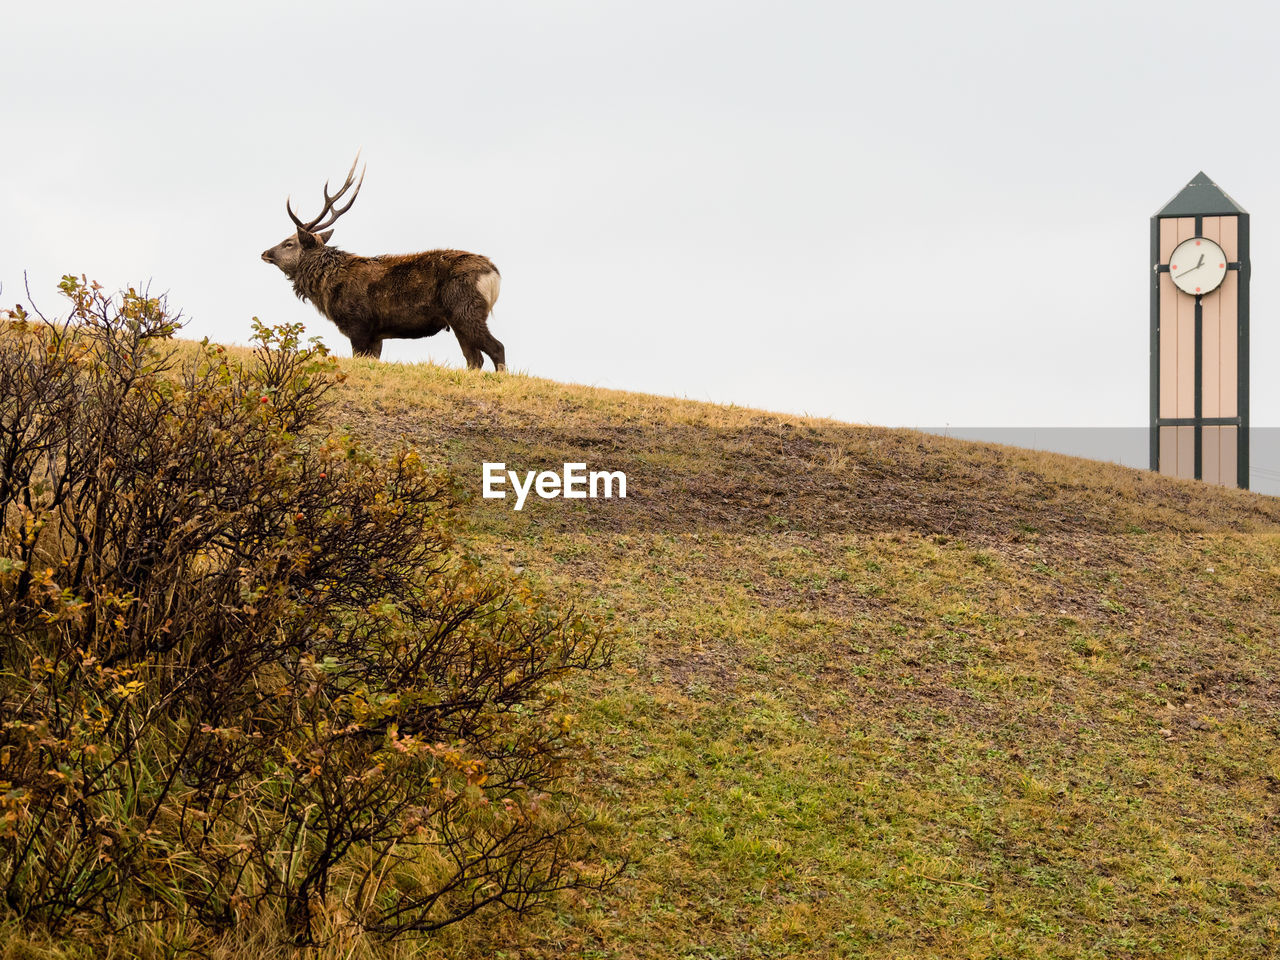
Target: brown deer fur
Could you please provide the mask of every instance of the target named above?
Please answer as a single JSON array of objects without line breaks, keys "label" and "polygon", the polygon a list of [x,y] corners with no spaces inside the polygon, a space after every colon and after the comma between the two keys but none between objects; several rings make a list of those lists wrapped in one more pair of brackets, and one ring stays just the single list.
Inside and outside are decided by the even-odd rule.
[{"label": "brown deer fur", "polygon": [[[488,331],[487,320],[500,289],[500,275],[491,261],[484,256],[456,250],[436,250],[404,255],[359,256],[326,245],[333,231],[314,232],[318,226],[330,226],[354,202],[355,194],[344,208],[333,210],[333,203],[351,186],[354,164],[343,188],[332,199],[325,190],[325,208],[320,217],[304,224],[287,208],[299,230],[262,254],[262,260],[277,266],[292,282],[297,297],[309,301],[350,340],[354,354],[379,357],[383,338],[422,338],[452,328],[470,368],[481,368],[486,353],[499,371],[505,369],[505,347]],[[325,223],[319,222],[327,213],[331,218]]]}]

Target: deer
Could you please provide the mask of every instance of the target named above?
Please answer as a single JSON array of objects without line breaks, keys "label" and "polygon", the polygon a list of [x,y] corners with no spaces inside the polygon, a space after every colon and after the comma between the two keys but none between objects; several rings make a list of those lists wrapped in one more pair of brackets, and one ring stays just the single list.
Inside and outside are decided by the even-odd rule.
[{"label": "deer", "polygon": [[305,223],[293,211],[289,197],[285,208],[297,231],[261,254],[262,260],[279,268],[291,282],[297,298],[310,302],[349,339],[354,356],[380,358],[383,339],[430,337],[445,329],[454,331],[469,369],[482,369],[486,354],[499,372],[506,369],[504,345],[490,333],[487,321],[500,292],[500,274],[488,257],[460,250],[444,249],[399,255],[359,256],[328,245],[335,222],[353,206],[363,182],[365,169],[355,181],[358,154],[342,186],[332,196],[325,181],[323,207],[318,215]]}]

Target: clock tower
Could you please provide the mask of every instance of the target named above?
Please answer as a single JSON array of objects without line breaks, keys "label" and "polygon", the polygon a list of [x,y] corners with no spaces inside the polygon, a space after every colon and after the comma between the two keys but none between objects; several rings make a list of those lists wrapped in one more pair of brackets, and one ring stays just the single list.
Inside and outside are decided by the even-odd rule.
[{"label": "clock tower", "polygon": [[1201,171],[1151,219],[1150,468],[1161,473],[1247,489],[1249,481],[1249,215]]}]

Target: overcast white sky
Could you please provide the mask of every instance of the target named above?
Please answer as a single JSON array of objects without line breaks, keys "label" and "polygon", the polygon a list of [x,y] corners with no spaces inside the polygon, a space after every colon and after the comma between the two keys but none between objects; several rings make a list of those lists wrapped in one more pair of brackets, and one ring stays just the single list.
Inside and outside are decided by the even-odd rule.
[{"label": "overcast white sky", "polygon": [[[254,314],[269,322],[300,320],[344,354],[348,343],[258,255],[287,234],[286,194],[311,216],[325,178],[340,181],[358,147],[369,165],[363,191],[332,243],[362,255],[456,246],[490,255],[505,278],[492,324],[513,368],[551,378],[891,425],[1141,425],[1147,422],[1149,218],[1201,168],[1253,215],[1253,422],[1280,424],[1280,256],[1280,75],[1274,50],[1280,17],[1264,3],[1110,3],[526,2],[462,3],[78,3],[9,5],[3,14],[0,108],[7,129],[0,156],[0,303],[21,300],[24,270],[40,306],[57,308],[56,280],[69,271],[115,287],[148,281],[191,319],[185,335],[246,343]],[[388,342],[383,359],[463,363],[456,340],[444,333],[428,340]]]}]

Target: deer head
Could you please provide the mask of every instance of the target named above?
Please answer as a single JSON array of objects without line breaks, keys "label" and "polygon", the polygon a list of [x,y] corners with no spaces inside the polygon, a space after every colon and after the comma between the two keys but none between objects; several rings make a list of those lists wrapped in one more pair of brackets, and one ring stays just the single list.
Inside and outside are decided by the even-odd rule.
[{"label": "deer head", "polygon": [[[275,246],[263,252],[261,256],[264,261],[275,265],[292,279],[299,261],[306,251],[325,244],[333,234],[332,227],[338,218],[349,210],[355,201],[363,181],[364,169],[357,183],[354,179],[355,170],[359,160],[359,152],[356,157],[341,188],[331,197],[327,180],[324,186],[324,205],[319,214],[308,222],[301,221],[291,208],[291,199],[287,199],[286,210],[297,228],[296,233],[287,237]],[[344,197],[354,184],[354,189],[345,205],[335,208],[335,203]]]}]

